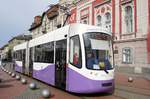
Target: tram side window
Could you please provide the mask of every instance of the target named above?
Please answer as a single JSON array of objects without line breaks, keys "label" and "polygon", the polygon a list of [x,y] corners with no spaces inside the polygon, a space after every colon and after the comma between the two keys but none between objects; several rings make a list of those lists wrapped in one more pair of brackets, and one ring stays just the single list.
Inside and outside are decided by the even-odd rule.
[{"label": "tram side window", "polygon": [[18,50],[17,52],[16,50],[16,60],[18,61],[22,61],[22,50]]},{"label": "tram side window", "polygon": [[16,50],[15,55],[15,60],[19,59],[18,58],[18,54]]},{"label": "tram side window", "polygon": [[13,59],[16,59],[16,52],[13,52]]},{"label": "tram side window", "polygon": [[81,49],[80,42],[78,34],[77,36],[74,36],[70,38],[70,63],[79,68],[81,68],[82,61],[81,54]]},{"label": "tram side window", "polygon": [[36,46],[35,49],[34,58],[35,60],[33,61],[37,62],[50,63],[54,63],[54,42],[50,42],[52,43],[48,43]]},{"label": "tram side window", "polygon": [[17,59],[17,51],[16,51],[12,54],[14,55],[13,57],[16,61]]},{"label": "tram side window", "polygon": [[26,52],[25,48],[23,51],[22,49],[22,60],[25,60]]}]

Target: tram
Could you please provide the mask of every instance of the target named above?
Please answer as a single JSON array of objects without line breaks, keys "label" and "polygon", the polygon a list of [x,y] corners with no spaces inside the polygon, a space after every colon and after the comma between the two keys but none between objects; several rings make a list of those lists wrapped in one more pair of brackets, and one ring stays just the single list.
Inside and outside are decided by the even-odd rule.
[{"label": "tram", "polygon": [[114,66],[112,46],[112,33],[102,28],[95,26],[88,25],[75,23],[76,24],[71,24],[58,29],[31,40],[22,44],[18,45],[14,47],[15,58],[15,66],[16,66],[15,70],[21,73],[31,76],[36,79],[40,80],[48,84],[52,85],[70,92],[77,93],[96,93],[105,92],[112,93],[114,89]]}]

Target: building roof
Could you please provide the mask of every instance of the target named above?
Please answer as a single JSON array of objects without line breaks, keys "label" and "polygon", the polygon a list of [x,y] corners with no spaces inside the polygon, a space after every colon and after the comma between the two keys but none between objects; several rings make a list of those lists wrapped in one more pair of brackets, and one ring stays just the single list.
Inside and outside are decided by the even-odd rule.
[{"label": "building roof", "polygon": [[9,43],[15,39],[20,40],[28,40],[32,39],[32,36],[30,35],[19,35],[15,37],[14,37],[10,40],[8,41]]},{"label": "building roof", "polygon": [[[36,28],[40,26],[41,26],[42,22],[43,19],[46,14],[48,19],[52,19],[57,16],[59,15],[58,9],[59,11],[59,5],[57,4],[52,6],[47,10],[48,11],[43,12],[42,16],[40,16],[39,15],[39,19],[37,23],[35,18],[34,21],[31,26],[29,30],[30,31],[31,31]],[[38,16],[34,16],[37,17],[38,17]]]},{"label": "building roof", "polygon": [[6,44],[0,48],[0,50],[4,50],[4,48],[8,46],[8,44]]},{"label": "building roof", "polygon": [[19,35],[12,38],[12,39],[8,41],[8,43],[1,47],[0,50],[2,50],[8,46],[10,45],[8,44],[14,40],[14,39],[21,40],[26,40],[24,41],[31,40],[32,39],[32,35]]},{"label": "building roof", "polygon": [[55,5],[48,9],[46,12],[48,18],[51,19],[55,17],[60,13],[58,13],[59,7],[58,3],[57,5]]}]

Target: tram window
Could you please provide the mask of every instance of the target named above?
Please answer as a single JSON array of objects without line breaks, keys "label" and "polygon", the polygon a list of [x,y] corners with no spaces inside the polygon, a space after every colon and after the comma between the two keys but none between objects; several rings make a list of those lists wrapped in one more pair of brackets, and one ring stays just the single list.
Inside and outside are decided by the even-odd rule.
[{"label": "tram window", "polygon": [[22,49],[22,59],[25,58],[26,52],[25,48],[23,51]]},{"label": "tram window", "polygon": [[13,52],[13,58],[16,59],[16,52]]},{"label": "tram window", "polygon": [[17,52],[16,50],[16,60],[18,61],[22,61],[22,50],[18,50]]},{"label": "tram window", "polygon": [[36,46],[35,49],[34,58],[36,63],[37,62],[49,63],[53,63],[54,61],[54,42],[50,42],[52,43],[48,43]]},{"label": "tram window", "polygon": [[82,62],[81,53],[81,46],[80,45],[79,36],[77,35],[78,36],[74,36],[70,38],[70,63],[79,68],[83,67],[81,66]]},{"label": "tram window", "polygon": [[15,59],[17,59],[17,52],[13,53],[15,54]]},{"label": "tram window", "polygon": [[22,61],[22,58],[23,54],[22,56],[23,52],[24,51],[20,50],[19,55],[19,60]]},{"label": "tram window", "polygon": [[18,57],[18,51],[16,51],[15,54],[16,54],[16,58],[15,58],[17,61]]},{"label": "tram window", "polygon": [[88,69],[97,70],[107,70],[105,69],[109,70],[113,69],[112,60],[112,51],[111,46],[112,48],[111,43],[111,36],[107,34],[102,33],[98,33],[99,32],[95,33],[86,33],[83,35],[85,44],[85,48],[86,56],[85,54],[86,60],[86,66]]}]

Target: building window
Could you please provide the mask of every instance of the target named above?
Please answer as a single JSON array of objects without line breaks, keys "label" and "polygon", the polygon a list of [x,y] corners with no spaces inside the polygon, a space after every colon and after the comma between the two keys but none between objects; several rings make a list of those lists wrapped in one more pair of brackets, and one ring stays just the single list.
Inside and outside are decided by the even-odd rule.
[{"label": "building window", "polygon": [[57,18],[55,18],[53,22],[54,22],[54,27],[57,27]]},{"label": "building window", "polygon": [[132,7],[130,6],[126,6],[125,9],[125,22],[126,28],[126,32],[129,33],[133,32],[133,14]]},{"label": "building window", "polygon": [[105,23],[107,30],[108,28],[110,32],[111,30],[111,15],[108,11],[105,15]]},{"label": "building window", "polygon": [[88,24],[88,17],[85,17],[81,19],[81,23],[86,24]]},{"label": "building window", "polygon": [[97,19],[97,26],[101,26],[102,24],[102,18],[99,14],[96,19]]},{"label": "building window", "polygon": [[40,34],[40,28],[41,27],[37,28],[37,34]]},{"label": "building window", "polygon": [[48,31],[50,28],[50,20],[49,22],[48,20],[47,25]]},{"label": "building window", "polygon": [[79,36],[73,36],[72,38],[71,36],[70,43],[70,63],[76,67],[81,68],[82,66],[81,65],[82,61],[81,54],[81,48],[79,38]]},{"label": "building window", "polygon": [[46,29],[46,21],[43,21],[42,29],[42,33],[45,34],[47,30]]},{"label": "building window", "polygon": [[132,62],[132,55],[131,48],[123,48],[122,56],[123,54],[122,62],[127,64],[131,64]]},{"label": "building window", "polygon": [[105,23],[106,24],[110,24],[111,22],[111,15],[108,11],[105,15],[106,20]]},{"label": "building window", "polygon": [[87,20],[85,20],[84,19],[83,24],[87,24]]}]

